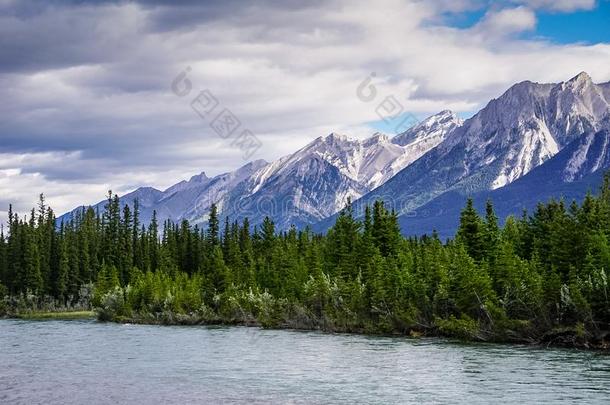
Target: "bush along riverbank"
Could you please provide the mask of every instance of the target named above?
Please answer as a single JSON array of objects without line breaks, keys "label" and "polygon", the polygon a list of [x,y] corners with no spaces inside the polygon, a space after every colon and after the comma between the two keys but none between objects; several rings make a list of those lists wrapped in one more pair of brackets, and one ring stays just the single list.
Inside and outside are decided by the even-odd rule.
[{"label": "bush along riverbank", "polygon": [[610,264],[610,176],[606,176],[599,195],[588,195],[581,204],[553,201],[538,205],[535,211],[517,218],[510,217],[500,226],[490,201],[481,216],[469,200],[461,213],[456,238],[442,242],[435,234],[411,239],[401,236],[396,213],[387,209],[381,201],[366,209],[362,219],[357,218],[349,204],[338,216],[335,224],[324,236],[293,228],[279,233],[270,217],[254,228],[246,219],[241,222],[220,219],[213,205],[205,229],[184,221],[179,224],[167,222],[160,229],[154,217],[147,228],[140,226],[137,201],[122,208],[117,196],[110,195],[104,211],[99,215],[89,208],[57,228],[52,211],[42,204],[27,220],[10,214],[9,236],[0,235],[0,281],[6,296],[49,296],[60,302],[79,300],[82,285],[94,285],[91,302],[100,320],[168,324],[222,323],[346,332],[460,337],[467,340],[533,343],[579,347],[608,348],[610,324],[610,301],[608,283]]},{"label": "bush along riverbank", "polygon": [[9,296],[4,286],[0,285],[0,318],[10,318],[33,319],[39,320],[48,319],[60,319],[64,320],[79,319],[96,319],[96,313],[92,310],[91,299],[93,288],[93,284],[89,284],[81,286],[78,296],[69,297],[65,300],[59,300],[51,296],[38,296],[29,291],[23,293],[15,296]]},{"label": "bush along riverbank", "polygon": [[571,326],[544,327],[529,320],[510,320],[496,308],[480,308],[486,314],[485,318],[475,319],[465,315],[458,318],[452,315],[445,319],[437,316],[425,324],[412,313],[372,313],[361,314],[355,313],[348,307],[339,287],[326,276],[319,280],[312,278],[307,282],[306,290],[308,295],[305,302],[292,302],[285,298],[275,298],[267,292],[229,290],[212,298],[210,303],[204,303],[199,290],[202,280],[196,277],[191,279],[182,277],[178,280],[159,273],[148,273],[131,285],[124,288],[117,286],[103,295],[96,310],[98,320],[123,323],[169,325],[240,325],[279,329],[315,330],[336,333],[351,333],[421,337],[428,336],[456,338],[467,341],[510,343],[573,348],[610,350],[610,334],[600,329],[596,335],[579,322]]}]

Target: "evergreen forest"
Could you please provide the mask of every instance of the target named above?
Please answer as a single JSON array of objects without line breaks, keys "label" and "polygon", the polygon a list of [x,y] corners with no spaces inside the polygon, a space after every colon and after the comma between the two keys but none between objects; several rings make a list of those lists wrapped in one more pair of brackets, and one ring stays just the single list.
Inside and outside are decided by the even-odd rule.
[{"label": "evergreen forest", "polygon": [[533,212],[504,219],[502,227],[489,200],[484,213],[477,213],[470,199],[461,212],[459,228],[454,238],[443,242],[435,235],[403,238],[396,215],[379,202],[367,208],[362,219],[356,219],[350,204],[342,210],[333,227],[323,236],[307,229],[278,231],[269,217],[258,226],[221,217],[213,205],[205,227],[193,226],[187,222],[158,224],[155,215],[147,226],[141,225],[138,200],[123,206],[117,196],[109,193],[103,213],[85,208],[67,222],[59,223],[41,195],[38,207],[24,218],[10,211],[7,229],[0,234],[0,314],[13,317],[27,311],[46,310],[95,309],[99,320],[167,324],[236,324],[346,332],[435,336],[439,335],[485,341],[543,342],[573,345],[602,341],[610,326],[610,302],[608,284],[610,261],[610,174],[606,176],[598,195],[589,194],[581,203],[560,201],[541,202]]}]

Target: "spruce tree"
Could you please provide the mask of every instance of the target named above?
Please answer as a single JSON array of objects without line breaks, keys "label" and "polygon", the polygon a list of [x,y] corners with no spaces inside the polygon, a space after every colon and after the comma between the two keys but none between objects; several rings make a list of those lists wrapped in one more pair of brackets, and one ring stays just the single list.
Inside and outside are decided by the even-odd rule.
[{"label": "spruce tree", "polygon": [[59,260],[57,272],[54,282],[53,289],[54,287],[54,293],[57,298],[65,304],[67,298],[70,267],[68,251],[66,244],[66,241],[62,238],[59,243]]},{"label": "spruce tree", "polygon": [[483,234],[483,245],[485,253],[485,258],[488,262],[490,266],[493,266],[498,252],[498,246],[500,234],[498,223],[498,219],[494,211],[492,201],[487,199],[486,206],[486,213]]},{"label": "spruce tree", "polygon": [[208,225],[207,237],[206,239],[208,244],[213,247],[217,246],[219,243],[219,227],[218,212],[216,204],[212,204],[210,208],[210,212],[209,216]]},{"label": "spruce tree", "polygon": [[483,232],[483,225],[481,219],[476,211],[474,207],[472,198],[468,198],[465,208],[462,211],[460,217],[460,222],[456,237],[459,242],[463,244],[468,254],[476,261],[480,261],[484,255]]},{"label": "spruce tree", "polygon": [[159,250],[159,239],[158,226],[157,215],[156,210],[153,210],[151,221],[149,225],[147,237],[148,237],[148,241],[147,246],[150,259],[150,268],[154,271],[158,270],[160,265]]},{"label": "spruce tree", "polygon": [[6,286],[9,292],[9,294],[14,295],[22,292],[23,286],[19,281],[21,270],[23,267],[23,257],[22,253],[23,247],[22,238],[23,240],[22,228],[19,221],[18,215],[13,213],[12,205],[9,205],[8,215],[9,233],[7,244],[7,267]]},{"label": "spruce tree", "polygon": [[327,237],[327,272],[344,280],[354,280],[358,273],[356,249],[359,243],[359,237],[360,223],[354,219],[350,200],[347,205],[340,213],[335,224],[329,231]]},{"label": "spruce tree", "polygon": [[24,237],[23,268],[22,283],[24,290],[37,294],[43,293],[43,281],[40,269],[40,258],[36,235],[35,220],[35,211],[32,209],[29,224],[30,225],[25,227]]},{"label": "spruce tree", "polygon": [[136,197],[133,202],[133,219],[131,249],[133,253],[133,258],[132,265],[140,269],[145,269],[141,242],[142,238],[143,232],[141,232],[140,213],[139,201]]},{"label": "spruce tree", "polygon": [[7,255],[7,245],[4,233],[4,225],[0,223],[0,282],[3,286],[9,284],[7,283],[8,275],[8,269],[7,264],[8,266]]}]

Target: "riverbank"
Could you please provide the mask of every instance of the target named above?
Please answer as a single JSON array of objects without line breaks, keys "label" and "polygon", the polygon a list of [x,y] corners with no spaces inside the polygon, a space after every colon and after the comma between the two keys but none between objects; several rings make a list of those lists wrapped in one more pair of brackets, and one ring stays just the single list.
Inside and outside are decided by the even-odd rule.
[{"label": "riverbank", "polygon": [[346,325],[340,326],[327,319],[321,320],[313,320],[301,314],[300,318],[285,319],[274,322],[268,318],[261,322],[250,314],[242,313],[240,317],[224,318],[209,310],[188,314],[182,314],[165,311],[157,313],[135,314],[131,316],[111,316],[99,308],[91,310],[27,311],[3,316],[7,319],[40,320],[94,320],[122,324],[154,325],[165,326],[209,326],[214,325],[255,327],[274,330],[286,330],[317,331],[332,334],[352,334],[366,336],[385,336],[419,338],[429,338],[433,337],[458,339],[465,342],[482,343],[519,344],[535,347],[562,348],[603,351],[610,353],[610,331],[601,331],[596,334],[587,331],[580,325],[573,327],[559,327],[534,336],[516,335],[513,331],[495,332],[469,329],[457,322],[449,329],[446,324],[442,327],[442,321],[437,325],[422,329],[396,330],[391,331],[376,329],[371,325],[358,327]]},{"label": "riverbank", "polygon": [[0,308],[0,318],[9,319],[45,320],[69,320],[92,319],[97,319],[97,312],[92,309],[90,305],[67,306],[63,305],[57,305],[53,303],[45,305],[5,305]]},{"label": "riverbank", "polygon": [[243,317],[223,318],[209,311],[203,313],[177,314],[169,312],[138,314],[129,317],[125,316],[120,316],[108,319],[107,314],[103,314],[97,311],[97,319],[102,322],[110,322],[122,324],[156,325],[163,326],[182,326],[215,325],[257,327],[273,330],[286,330],[317,331],[332,334],[352,334],[366,336],[383,336],[421,338],[430,338],[434,337],[458,339],[465,342],[479,343],[518,344],[535,347],[560,348],[601,351],[610,353],[610,331],[601,331],[596,334],[586,331],[582,325],[577,325],[573,327],[558,327],[545,332],[536,333],[536,336],[518,335],[514,331],[506,330],[501,332],[486,330],[460,329],[460,322],[455,322],[450,326],[445,322],[439,320],[438,324],[426,328],[402,330],[385,330],[377,329],[371,325],[364,327],[357,327],[345,325],[337,325],[327,319],[317,321],[304,317],[302,313],[299,318],[284,319],[271,324],[268,318],[261,322],[250,314],[243,314]]},{"label": "riverbank", "polygon": [[44,311],[46,312],[29,312],[17,314],[11,317],[13,318],[31,320],[72,320],[93,319],[97,319],[97,314],[93,311],[66,311],[50,312]]},{"label": "riverbank", "polygon": [[0,294],[0,318],[6,318],[40,320],[55,319],[60,320],[83,319],[97,319],[97,313],[93,310],[93,306],[91,302],[91,285],[87,288],[82,288],[79,297],[71,297],[59,300],[51,296],[47,295],[22,294],[9,296]]}]

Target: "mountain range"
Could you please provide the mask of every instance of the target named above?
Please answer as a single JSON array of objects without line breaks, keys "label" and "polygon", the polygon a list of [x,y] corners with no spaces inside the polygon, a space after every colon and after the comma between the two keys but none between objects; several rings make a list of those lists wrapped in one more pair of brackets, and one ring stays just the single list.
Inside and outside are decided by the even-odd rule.
[{"label": "mountain range", "polygon": [[[320,137],[296,152],[272,162],[257,159],[234,171],[210,178],[202,173],[162,191],[150,187],[138,189],[121,197],[122,204],[130,203],[137,198],[140,204],[142,222],[147,223],[155,210],[160,221],[169,219],[175,222],[186,219],[195,224],[205,223],[211,204],[216,202],[222,215],[238,220],[248,217],[253,224],[259,224],[266,215],[272,217],[279,229],[311,225],[315,231],[323,231],[333,224],[335,215],[351,200],[357,214],[362,212],[365,205],[380,199],[399,214],[403,234],[431,233],[434,228],[443,236],[451,236],[455,230],[460,211],[466,198],[471,195],[480,208],[488,198],[493,200],[500,217],[533,208],[537,202],[552,198],[581,199],[587,191],[598,188],[603,171],[610,168],[608,152],[610,127],[610,83],[597,84],[584,72],[567,81],[556,84],[541,84],[527,81],[516,84],[465,122],[451,111],[443,111],[428,118],[406,131],[391,138],[379,132],[362,141],[335,133]],[[65,220],[76,213],[77,209],[58,219]],[[105,201],[93,207],[102,209]]]}]

